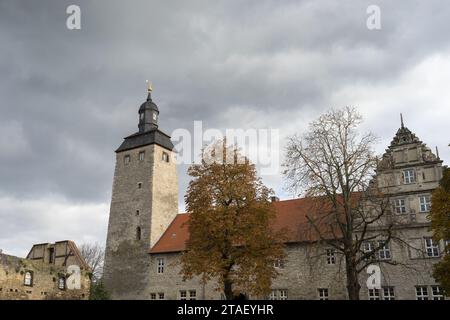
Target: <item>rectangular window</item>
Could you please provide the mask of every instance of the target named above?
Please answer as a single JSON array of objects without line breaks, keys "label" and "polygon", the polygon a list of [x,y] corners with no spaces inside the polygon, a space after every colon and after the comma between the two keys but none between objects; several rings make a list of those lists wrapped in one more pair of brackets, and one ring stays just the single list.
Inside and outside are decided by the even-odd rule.
[{"label": "rectangular window", "polygon": [[327,264],[332,265],[334,265],[336,262],[335,250],[333,249],[327,249],[326,252]]},{"label": "rectangular window", "polygon": [[385,241],[379,241],[379,246],[380,248],[378,252],[379,258],[381,260],[389,260],[391,259],[391,255],[390,248],[389,244],[384,242]]},{"label": "rectangular window", "polygon": [[60,276],[58,280],[58,289],[63,290],[65,290],[66,285],[66,281],[64,277],[62,276]]},{"label": "rectangular window", "polygon": [[162,160],[165,162],[169,162],[169,154],[165,152],[163,152],[162,155]]},{"label": "rectangular window", "polygon": [[431,286],[432,292],[432,299],[435,300],[445,300],[444,297],[443,291],[441,287],[439,286]]},{"label": "rectangular window", "polygon": [[383,299],[386,300],[395,300],[395,296],[394,287],[383,287]]},{"label": "rectangular window", "polygon": [[142,187],[142,182],[140,182],[136,185],[138,185],[138,189],[141,189]]},{"label": "rectangular window", "polygon": [[[373,243],[369,241],[367,241],[363,243],[363,253],[364,255],[369,254],[374,251]],[[369,260],[373,258],[373,255],[369,255],[363,260]]]},{"label": "rectangular window", "polygon": [[396,199],[395,202],[395,212],[399,214],[404,213],[406,213],[406,207],[405,200],[403,199]]},{"label": "rectangular window", "polygon": [[318,296],[319,300],[328,300],[329,297],[328,292],[328,288],[319,288],[318,291]]},{"label": "rectangular window", "polygon": [[273,266],[276,268],[280,268],[280,269],[284,268],[284,261],[280,260],[282,259],[278,259],[274,261]]},{"label": "rectangular window", "polygon": [[180,293],[180,300],[186,300],[187,298],[187,294],[186,290],[180,290],[179,295]]},{"label": "rectangular window", "polygon": [[369,288],[368,293],[369,300],[380,300],[380,290],[378,289],[370,289]]},{"label": "rectangular window", "polygon": [[130,163],[130,155],[125,155],[124,158],[124,164],[126,165]]},{"label": "rectangular window", "polygon": [[26,271],[24,277],[24,285],[27,286],[32,286],[33,280],[33,273],[30,271]]},{"label": "rectangular window", "polygon": [[139,160],[142,161],[145,159],[145,151],[141,151],[140,153],[139,151]]},{"label": "rectangular window", "polygon": [[164,273],[164,258],[158,258],[157,261],[157,273],[160,274]]},{"label": "rectangular window", "polygon": [[151,293],[150,296],[150,300],[156,300],[156,293]]},{"label": "rectangular window", "polygon": [[407,169],[403,171],[404,179],[404,183],[407,184],[415,183],[416,179],[415,178],[415,173],[414,169]]},{"label": "rectangular window", "polygon": [[164,300],[164,293],[158,293],[158,296],[159,300]]},{"label": "rectangular window", "polygon": [[417,286],[416,289],[416,299],[419,300],[428,300],[428,296],[427,287],[425,286]]},{"label": "rectangular window", "polygon": [[55,254],[54,248],[50,248],[48,249],[49,257],[49,263],[54,263],[54,252]]},{"label": "rectangular window", "polygon": [[271,292],[269,296],[269,300],[277,300],[277,290],[271,290]]},{"label": "rectangular window", "polygon": [[280,290],[279,291],[279,300],[287,300],[288,296],[288,290],[286,289],[282,289]]},{"label": "rectangular window", "polygon": [[190,290],[189,292],[189,296],[190,300],[196,300],[196,290]]},{"label": "rectangular window", "polygon": [[418,199],[420,199],[420,212],[429,212],[431,207],[431,201],[430,196],[422,196]]},{"label": "rectangular window", "polygon": [[438,257],[440,256],[439,252],[439,248],[438,243],[436,244],[434,243],[432,238],[429,237],[424,239],[425,243],[425,249],[427,257]]}]

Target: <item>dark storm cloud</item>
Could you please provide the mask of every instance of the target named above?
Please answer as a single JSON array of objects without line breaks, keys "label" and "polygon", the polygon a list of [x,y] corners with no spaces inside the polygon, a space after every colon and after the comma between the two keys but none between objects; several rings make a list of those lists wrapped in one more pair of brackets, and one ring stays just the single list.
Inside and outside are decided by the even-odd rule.
[{"label": "dark storm cloud", "polygon": [[[145,79],[151,79],[154,84],[153,98],[161,108],[160,127],[168,133],[177,128],[192,128],[193,120],[202,120],[205,127],[230,128],[269,127],[280,128],[282,136],[289,133],[287,127],[297,129],[303,122],[292,117],[301,115],[309,119],[329,107],[333,94],[355,84],[366,87],[395,84],[403,74],[428,57],[439,52],[447,52],[449,43],[446,32],[449,28],[450,8],[445,1],[194,1],[14,1],[2,0],[0,5],[0,197],[6,198],[0,220],[10,230],[0,236],[4,239],[14,238],[33,210],[22,210],[14,201],[48,199],[55,195],[63,197],[66,205],[108,203],[110,194],[114,162],[114,151],[123,137],[137,130],[137,110],[145,95]],[[82,21],[81,30],[71,31],[66,28],[66,6],[76,4],[81,7]],[[371,31],[366,28],[366,9],[372,3],[381,7],[382,30]],[[180,203],[188,180],[184,167],[180,165]],[[379,123],[377,134],[388,132],[389,140],[393,132],[391,122]],[[390,109],[378,117],[391,117]],[[269,181],[279,182],[279,178],[268,177]],[[246,114],[255,114],[252,120]],[[81,235],[83,226],[78,224]]]}]

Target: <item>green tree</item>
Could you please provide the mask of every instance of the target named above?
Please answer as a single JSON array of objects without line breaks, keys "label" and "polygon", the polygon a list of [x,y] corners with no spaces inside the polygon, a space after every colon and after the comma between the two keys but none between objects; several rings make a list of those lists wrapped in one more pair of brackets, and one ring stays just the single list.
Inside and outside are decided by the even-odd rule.
[{"label": "green tree", "polygon": [[110,296],[106,289],[101,281],[96,281],[98,282],[92,282],[91,284],[89,300],[110,300]]},{"label": "green tree", "polygon": [[272,191],[265,186],[257,175],[256,167],[246,158],[241,156],[236,147],[227,146],[225,140],[213,144],[203,155],[201,164],[193,164],[187,172],[192,178],[185,198],[188,214],[190,214],[189,225],[190,236],[186,250],[182,257],[182,273],[185,279],[200,275],[204,281],[216,279],[227,300],[232,299],[241,293],[263,296],[269,293],[272,279],[277,275],[274,265],[275,261],[284,257],[283,247],[279,237],[270,228],[271,222],[275,214],[270,198]]},{"label": "green tree", "polygon": [[[436,241],[445,240],[450,240],[450,168],[444,168],[443,177],[440,182],[440,186],[432,192],[432,205],[430,213],[431,227],[433,231],[433,235]],[[433,275],[436,280],[441,283],[442,286],[448,294],[450,291],[450,255],[446,254],[442,260],[434,266]],[[449,252],[450,248],[448,242],[446,245],[446,252]]]}]

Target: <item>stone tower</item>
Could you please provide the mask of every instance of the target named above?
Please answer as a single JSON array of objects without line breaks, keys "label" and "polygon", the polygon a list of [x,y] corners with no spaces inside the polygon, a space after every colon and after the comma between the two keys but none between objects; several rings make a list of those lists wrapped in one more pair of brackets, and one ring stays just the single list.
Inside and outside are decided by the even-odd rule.
[{"label": "stone tower", "polygon": [[139,131],[127,137],[116,151],[116,161],[112,194],[105,256],[104,277],[104,284],[114,299],[137,299],[142,297],[142,293],[149,281],[148,277],[150,258],[148,252],[161,236],[178,213],[178,185],[173,146],[169,136],[158,129],[159,108],[151,99],[151,87],[149,86],[147,99],[139,108]]}]

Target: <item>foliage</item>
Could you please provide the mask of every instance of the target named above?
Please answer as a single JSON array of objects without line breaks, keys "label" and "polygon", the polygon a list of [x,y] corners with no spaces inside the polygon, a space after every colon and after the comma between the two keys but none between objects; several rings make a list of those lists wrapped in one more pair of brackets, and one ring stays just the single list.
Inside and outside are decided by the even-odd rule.
[{"label": "foliage", "polygon": [[242,292],[258,296],[266,296],[270,291],[271,280],[277,275],[273,262],[284,257],[280,235],[276,234],[270,227],[275,214],[270,198],[272,191],[265,187],[257,175],[255,166],[246,158],[241,156],[236,147],[227,146],[225,141],[218,141],[203,152],[202,162],[191,166],[187,172],[192,178],[185,198],[187,211],[190,215],[189,224],[190,237],[187,243],[187,249],[182,258],[182,273],[185,279],[200,275],[204,280],[217,279],[228,300]]}]

